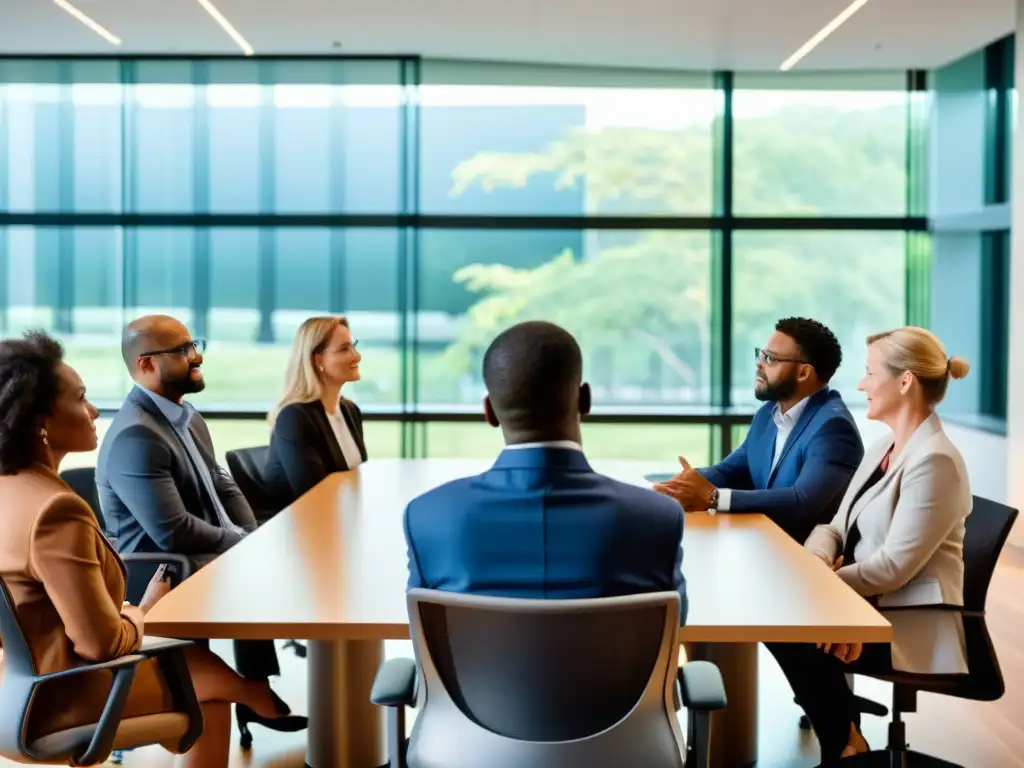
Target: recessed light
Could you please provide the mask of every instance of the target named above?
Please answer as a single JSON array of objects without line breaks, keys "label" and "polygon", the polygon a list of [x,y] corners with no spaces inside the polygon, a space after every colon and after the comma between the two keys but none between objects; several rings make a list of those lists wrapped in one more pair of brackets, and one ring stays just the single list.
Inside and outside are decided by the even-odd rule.
[{"label": "recessed light", "polygon": [[250,44],[214,5],[210,0],[196,0],[238,46],[246,56],[250,56],[254,55],[254,50]]},{"label": "recessed light", "polygon": [[121,39],[112,33],[90,17],[66,0],[54,0],[54,3],[85,26],[110,43],[117,46],[121,45]]},{"label": "recessed light", "polygon": [[806,42],[791,56],[780,65],[780,71],[788,71],[865,5],[870,0],[855,0]]}]

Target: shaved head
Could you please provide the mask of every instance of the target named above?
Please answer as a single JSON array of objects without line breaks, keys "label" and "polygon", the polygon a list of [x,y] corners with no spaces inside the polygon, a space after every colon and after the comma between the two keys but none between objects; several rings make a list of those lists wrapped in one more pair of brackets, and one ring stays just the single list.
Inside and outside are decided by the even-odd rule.
[{"label": "shaved head", "polygon": [[121,349],[123,360],[130,373],[135,369],[139,355],[179,345],[191,338],[185,325],[176,319],[166,315],[147,315],[134,320],[126,326],[122,334]]},{"label": "shaved head", "polygon": [[175,402],[179,402],[184,395],[201,391],[206,386],[200,370],[203,361],[202,352],[204,345],[194,341],[187,327],[177,319],[164,315],[149,315],[138,318],[126,326],[122,335],[121,351],[127,369],[132,379],[140,386]]},{"label": "shaved head", "polygon": [[507,443],[540,440],[579,439],[579,418],[589,410],[589,387],[582,383],[582,354],[577,342],[569,332],[552,323],[536,321],[522,323],[512,327],[497,336],[486,351],[483,362],[483,376],[488,395],[486,407],[504,430]]}]

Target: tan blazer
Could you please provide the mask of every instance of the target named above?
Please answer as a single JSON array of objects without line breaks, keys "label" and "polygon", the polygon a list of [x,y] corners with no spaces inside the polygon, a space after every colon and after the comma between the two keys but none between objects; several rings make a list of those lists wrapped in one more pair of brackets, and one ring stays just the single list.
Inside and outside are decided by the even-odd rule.
[{"label": "tan blazer", "polygon": [[[104,662],[139,650],[143,639],[143,613],[136,607],[123,605],[126,592],[126,568],[101,531],[89,506],[48,468],[38,465],[10,476],[0,476],[0,576],[11,592],[19,625],[29,646],[38,674],[45,674],[88,663]],[[41,688],[33,705],[28,738],[97,721],[111,684],[111,672],[98,672],[49,683]],[[170,711],[173,705],[155,660],[139,665],[126,706],[125,717]],[[0,656],[0,688],[3,684],[3,662]]]},{"label": "tan blazer", "polygon": [[854,563],[840,567],[836,574],[863,597],[876,598],[876,604],[893,626],[892,661],[894,669],[917,673],[951,674],[968,672],[962,620],[955,612],[936,610],[906,610],[910,607],[945,604],[962,605],[964,572],[963,553],[965,521],[972,508],[972,496],[963,459],[944,432],[938,416],[932,415],[915,431],[899,456],[895,457],[881,480],[850,505],[894,443],[891,436],[879,441],[867,451],[831,524],[816,527],[805,546],[831,562],[843,552],[852,524],[858,525],[861,537],[854,550]]}]

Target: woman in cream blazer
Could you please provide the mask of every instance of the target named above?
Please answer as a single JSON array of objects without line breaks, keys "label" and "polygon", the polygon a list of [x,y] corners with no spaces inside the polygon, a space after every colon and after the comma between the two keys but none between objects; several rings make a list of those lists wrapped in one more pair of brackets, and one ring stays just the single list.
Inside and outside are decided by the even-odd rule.
[{"label": "woman in cream blazer", "polygon": [[[0,341],[0,481],[0,576],[12,595],[17,619],[39,674],[47,674],[86,664],[105,662],[138,651],[145,636],[145,614],[169,589],[169,583],[156,576],[137,607],[126,603],[126,573],[124,564],[103,534],[90,507],[61,480],[56,470],[67,453],[96,450],[96,409],[86,398],[81,378],[63,360],[61,344],[42,333],[30,333],[22,340]],[[203,709],[204,732],[185,759],[184,765],[205,768],[227,765],[230,733],[230,703],[242,703],[269,718],[286,715],[288,708],[265,683],[243,679],[208,649],[192,646],[186,653],[191,678]],[[97,672],[45,684],[34,699],[26,732],[29,741],[62,730],[98,722],[110,687],[110,673]],[[124,717],[135,717],[168,711],[172,704],[167,686],[155,659],[139,664],[127,699]],[[0,691],[3,687],[3,659],[0,653]]]},{"label": "woman in cream blazer", "polygon": [[967,673],[965,640],[960,615],[937,606],[963,604],[963,546],[966,518],[973,504],[966,470],[960,454],[948,438],[934,409],[944,396],[949,379],[965,377],[969,367],[961,358],[948,358],[940,341],[928,331],[909,327],[869,337],[866,373],[858,389],[866,393],[869,419],[883,421],[892,431],[868,449],[831,524],[815,528],[805,545],[854,590],[877,606],[893,626],[892,644],[816,646],[787,644],[770,645],[819,737],[823,762],[867,751],[868,747],[859,731],[858,713],[844,675],[848,672],[882,673],[892,669],[916,673],[950,674]]}]

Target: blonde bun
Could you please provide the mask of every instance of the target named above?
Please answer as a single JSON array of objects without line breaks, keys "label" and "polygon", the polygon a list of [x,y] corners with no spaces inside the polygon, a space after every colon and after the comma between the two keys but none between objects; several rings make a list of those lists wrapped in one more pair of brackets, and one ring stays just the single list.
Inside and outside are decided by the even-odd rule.
[{"label": "blonde bun", "polygon": [[959,380],[965,378],[968,374],[970,370],[970,366],[966,360],[959,356],[954,356],[948,360],[948,368],[950,377]]}]

